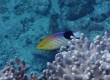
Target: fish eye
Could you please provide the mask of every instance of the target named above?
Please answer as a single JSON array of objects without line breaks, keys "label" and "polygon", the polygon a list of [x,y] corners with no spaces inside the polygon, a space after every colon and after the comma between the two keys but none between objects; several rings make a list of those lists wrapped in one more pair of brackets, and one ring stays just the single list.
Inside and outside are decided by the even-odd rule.
[{"label": "fish eye", "polygon": [[44,44],[41,44],[40,47],[43,47]]}]

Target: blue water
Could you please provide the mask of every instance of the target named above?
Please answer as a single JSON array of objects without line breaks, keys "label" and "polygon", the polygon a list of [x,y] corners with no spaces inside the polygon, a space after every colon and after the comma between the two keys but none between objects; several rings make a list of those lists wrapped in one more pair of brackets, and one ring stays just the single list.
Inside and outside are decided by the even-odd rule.
[{"label": "blue water", "polygon": [[55,58],[55,54],[58,53],[58,50],[52,51],[47,51],[37,50],[36,47],[40,41],[46,37],[46,36],[62,31],[68,31],[70,30],[74,32],[79,31],[83,33],[92,40],[96,35],[102,35],[104,31],[110,31],[110,1],[108,0],[60,0],[1,0],[0,3],[0,69],[4,68],[5,65],[6,67],[6,62],[10,60],[14,60],[14,56],[16,56],[24,60],[29,68],[28,72],[34,72],[37,76],[41,75],[43,70],[47,68],[47,65],[46,67],[47,62],[52,62]]}]

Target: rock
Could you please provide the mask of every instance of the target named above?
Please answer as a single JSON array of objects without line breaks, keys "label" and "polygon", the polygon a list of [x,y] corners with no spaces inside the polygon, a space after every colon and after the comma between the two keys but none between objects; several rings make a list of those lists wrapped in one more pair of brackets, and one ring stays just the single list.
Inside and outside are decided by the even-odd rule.
[{"label": "rock", "polygon": [[55,32],[58,31],[58,24],[57,20],[58,18],[58,14],[56,13],[52,14],[50,16],[49,28],[51,32]]},{"label": "rock", "polygon": [[[61,1],[59,1],[59,5],[61,10],[62,17],[63,19],[70,20],[70,21],[73,21],[85,16],[86,14],[88,14],[94,10],[94,7],[92,5],[96,3],[93,1],[93,3],[90,3],[90,1],[87,0],[85,3],[83,0],[66,0],[65,2],[64,0]],[[62,2],[63,1],[63,2]]]},{"label": "rock", "polygon": [[51,4],[50,0],[36,0],[35,3],[36,11],[41,14],[43,15],[47,13],[49,11]]},{"label": "rock", "polygon": [[89,31],[103,31],[104,30],[104,26],[100,24],[93,24],[89,27]]},{"label": "rock", "polygon": [[99,4],[94,6],[94,10],[91,15],[90,19],[91,21],[100,22],[104,21],[104,20],[110,16],[110,8],[109,4],[110,6],[110,1],[107,1],[103,2]]},{"label": "rock", "polygon": [[2,61],[4,60],[0,60],[0,66],[2,66],[4,62]]}]

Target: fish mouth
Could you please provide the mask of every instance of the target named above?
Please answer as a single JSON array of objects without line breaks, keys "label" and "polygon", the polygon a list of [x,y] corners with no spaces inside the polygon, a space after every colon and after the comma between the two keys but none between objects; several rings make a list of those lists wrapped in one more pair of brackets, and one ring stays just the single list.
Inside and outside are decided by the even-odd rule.
[{"label": "fish mouth", "polygon": [[40,50],[41,48],[39,44],[37,44],[39,45],[35,47]]},{"label": "fish mouth", "polygon": [[38,46],[35,47],[40,50],[41,50],[41,48],[39,44]]},{"label": "fish mouth", "polygon": [[46,50],[42,47],[41,46],[41,45],[37,45],[39,46],[35,47],[39,50]]}]

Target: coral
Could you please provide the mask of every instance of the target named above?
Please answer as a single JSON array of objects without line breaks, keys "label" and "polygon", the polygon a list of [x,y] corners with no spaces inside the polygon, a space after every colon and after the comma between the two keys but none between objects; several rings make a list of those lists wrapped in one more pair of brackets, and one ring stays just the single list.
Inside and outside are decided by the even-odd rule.
[{"label": "coral", "polygon": [[72,40],[69,42],[68,43],[69,48],[62,46],[60,49],[60,51],[57,55],[56,53],[55,59],[52,63],[48,62],[47,65],[49,69],[47,69],[43,70],[43,73],[41,77],[36,77],[32,72],[30,79],[26,74],[27,68],[24,61],[19,59],[16,57],[15,59],[17,63],[18,67],[18,71],[17,72],[15,65],[14,67],[13,61],[11,61],[8,63],[8,67],[7,67],[0,71],[0,80],[110,80],[110,38],[108,38],[108,34],[106,31],[102,37],[98,35],[94,38],[94,42],[92,44],[86,36],[85,38],[83,33],[81,33],[80,38],[81,39],[77,39],[72,36],[71,37]]},{"label": "coral", "polygon": [[110,80],[110,38],[108,38],[108,35],[106,31],[104,35],[102,38],[100,36],[96,36],[96,38],[94,38],[94,43],[91,43],[87,37],[84,37],[84,33],[83,35],[82,33],[80,39],[75,39],[73,36],[72,39],[68,44],[69,44],[69,48],[63,47],[61,48],[59,53],[55,55],[55,61],[54,61],[51,63],[48,62],[47,64],[49,68],[48,70],[44,70],[43,72],[42,79],[49,80]]},{"label": "coral", "polygon": [[27,77],[26,72],[28,69],[29,68],[25,66],[25,64],[24,60],[20,60],[19,58],[15,57],[16,62],[17,64],[17,68],[14,64],[14,60],[13,62],[12,60],[8,62],[8,66],[1,70],[0,73],[0,80],[38,80],[38,78],[32,73],[31,72],[31,77],[29,78]]}]

